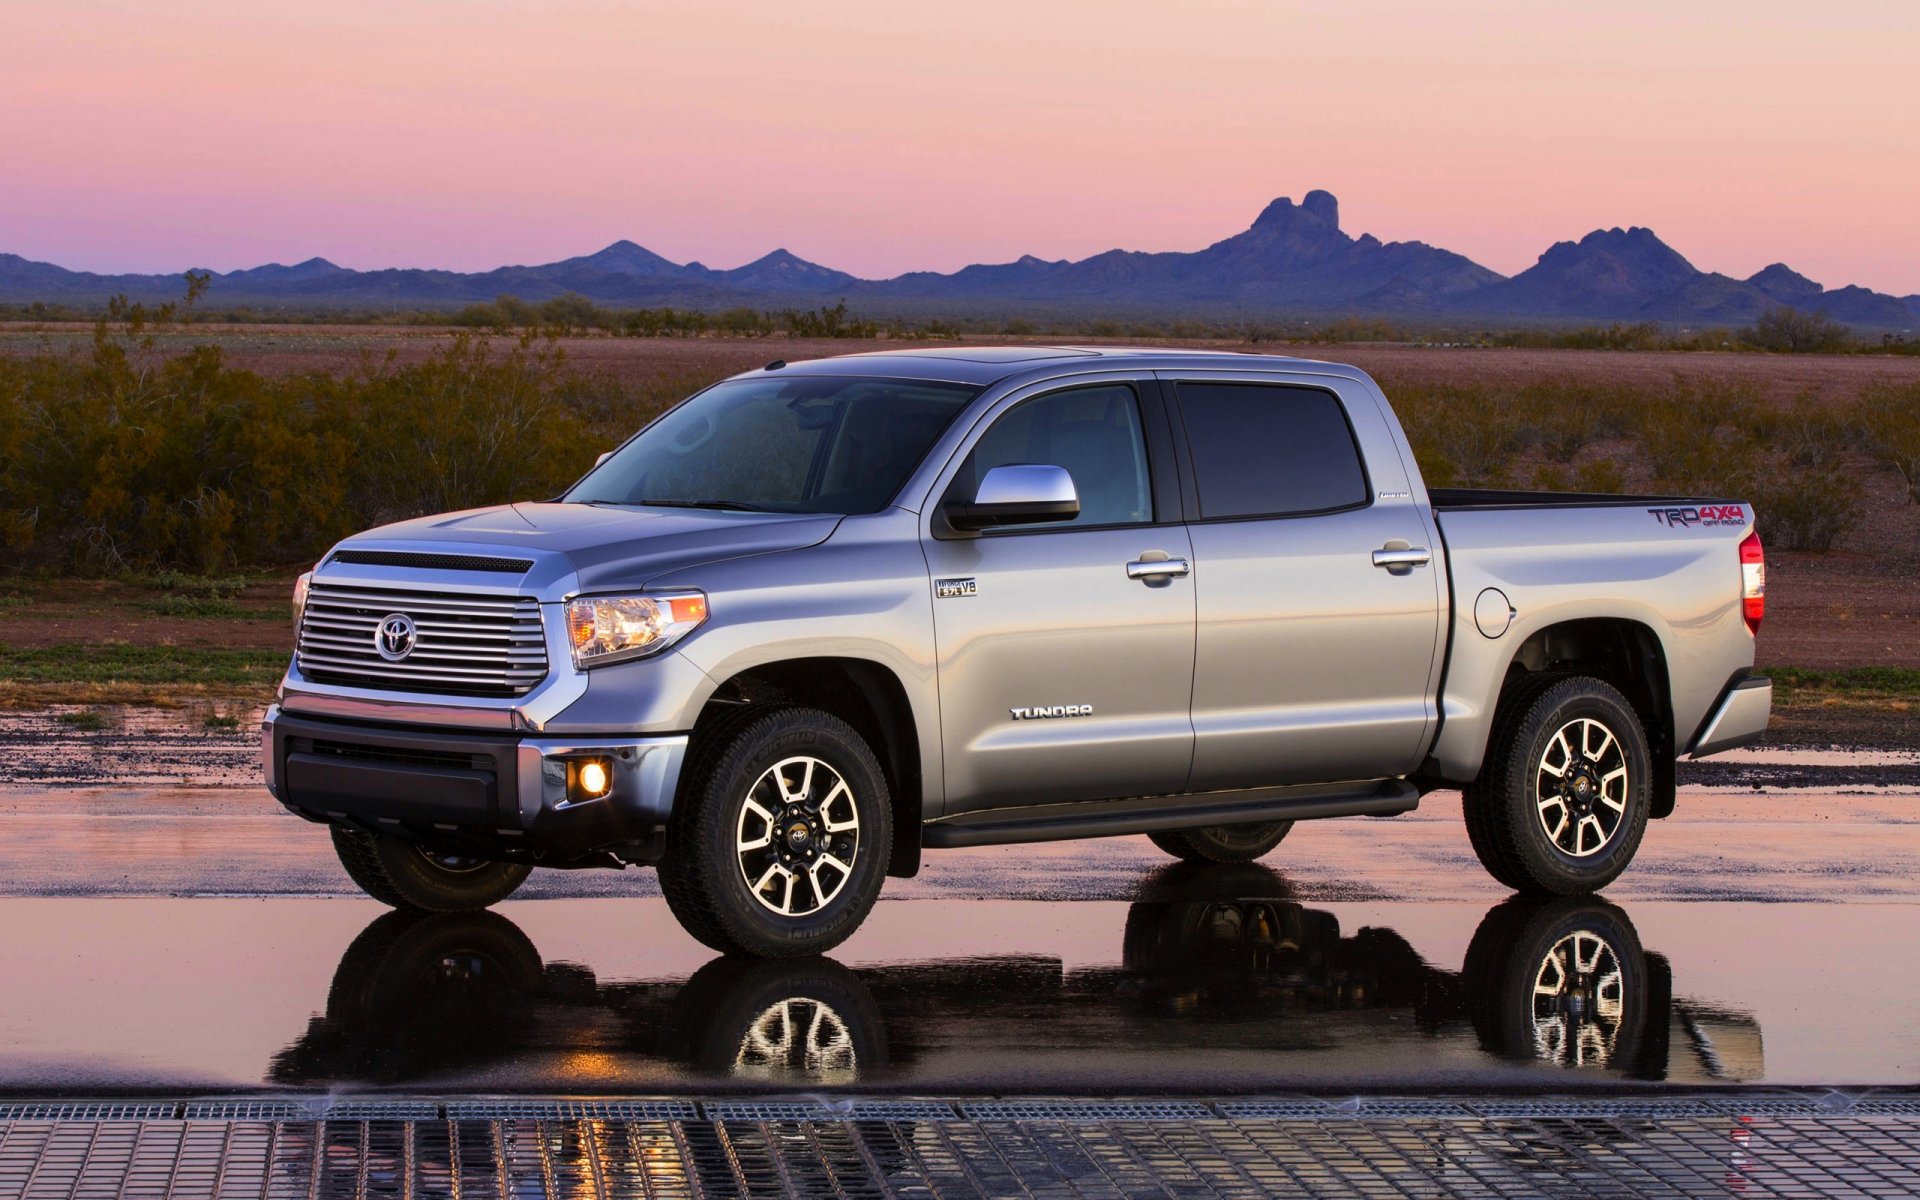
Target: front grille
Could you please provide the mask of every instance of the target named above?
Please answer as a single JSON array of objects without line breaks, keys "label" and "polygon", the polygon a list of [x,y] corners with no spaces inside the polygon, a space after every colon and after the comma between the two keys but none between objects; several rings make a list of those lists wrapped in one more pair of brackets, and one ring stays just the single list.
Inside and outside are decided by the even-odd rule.
[{"label": "front grille", "polygon": [[[548,664],[539,606],[533,598],[317,584],[310,589],[298,636],[297,659],[301,672],[312,681],[395,690],[478,696],[517,696],[525,693],[547,676]],[[375,637],[383,619],[401,613],[413,620],[417,637],[413,650],[401,661],[388,661],[378,650]]]}]

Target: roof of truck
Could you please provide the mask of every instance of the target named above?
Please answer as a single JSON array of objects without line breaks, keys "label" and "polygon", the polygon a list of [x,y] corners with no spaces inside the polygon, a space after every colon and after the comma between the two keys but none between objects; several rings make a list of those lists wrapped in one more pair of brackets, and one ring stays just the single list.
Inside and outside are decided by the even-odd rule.
[{"label": "roof of truck", "polygon": [[813,375],[856,375],[949,382],[988,386],[1020,374],[1041,377],[1123,365],[1168,369],[1226,369],[1297,370],[1325,374],[1358,375],[1354,368],[1312,360],[1273,355],[1156,347],[981,345],[870,352],[773,365],[761,369]]}]

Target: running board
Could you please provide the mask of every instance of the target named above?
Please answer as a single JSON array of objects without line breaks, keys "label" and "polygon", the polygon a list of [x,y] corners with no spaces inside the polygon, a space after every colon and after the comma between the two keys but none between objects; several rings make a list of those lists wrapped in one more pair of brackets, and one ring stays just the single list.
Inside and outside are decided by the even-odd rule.
[{"label": "running board", "polygon": [[1392,816],[1415,809],[1421,793],[1412,783],[1398,779],[1360,785],[1276,787],[1123,800],[1077,802],[979,811],[927,823],[922,830],[923,847],[950,848],[1091,838],[1283,820],[1297,820],[1352,816]]}]

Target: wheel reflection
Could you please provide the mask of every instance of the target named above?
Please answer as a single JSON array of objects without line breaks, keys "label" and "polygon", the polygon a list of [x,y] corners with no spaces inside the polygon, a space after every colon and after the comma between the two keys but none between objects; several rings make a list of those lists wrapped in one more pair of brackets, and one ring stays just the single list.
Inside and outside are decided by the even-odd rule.
[{"label": "wheel reflection", "polygon": [[1649,1080],[1728,1081],[1761,1077],[1760,1033],[1751,1016],[1675,998],[1667,959],[1645,950],[1625,910],[1598,897],[1506,900],[1480,918],[1458,972],[1428,963],[1399,931],[1374,925],[1344,931],[1335,913],[1298,902],[1284,876],[1256,865],[1178,864],[1147,876],[1127,912],[1116,964],[1066,967],[1057,958],[1029,955],[895,962],[851,968],[829,959],[770,961],[718,957],[688,977],[604,982],[583,964],[544,961],[531,940],[502,914],[384,915],[370,924],[343,954],[321,1015],[272,1062],[268,1079],[281,1084],[472,1082],[543,1088],[618,1086],[679,1075],[704,1086],[753,1090],[884,1086],[900,1079],[935,1086],[953,1063],[995,1058],[1038,1080],[1053,1064],[1132,1085],[1185,1069],[1196,1055],[1226,1050],[1283,1086],[1295,1054],[1353,1054],[1356,1072],[1384,1039],[1402,1038],[1411,1056],[1427,1041],[1465,1042],[1504,1064]]}]

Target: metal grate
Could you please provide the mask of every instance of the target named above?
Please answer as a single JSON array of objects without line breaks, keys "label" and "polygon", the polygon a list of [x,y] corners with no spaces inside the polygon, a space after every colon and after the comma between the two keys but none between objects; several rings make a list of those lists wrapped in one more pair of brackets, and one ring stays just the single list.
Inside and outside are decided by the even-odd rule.
[{"label": "metal grate", "polygon": [[253,1121],[16,1119],[0,1121],[0,1200],[125,1196],[191,1200],[373,1200],[380,1197],[456,1197],[496,1200],[816,1196],[857,1197],[1227,1197],[1622,1198],[1725,1196],[1833,1198],[1920,1195],[1920,1119],[1839,1115],[1756,1118],[1458,1117],[1139,1120],[1082,1120],[1088,1104],[1059,1119],[975,1121],[659,1120],[614,1117]]},{"label": "metal grate", "polygon": [[962,1104],[961,1111],[968,1119],[976,1121],[1086,1121],[1109,1120],[1142,1121],[1206,1119],[1215,1115],[1207,1105],[1191,1102],[1158,1101],[1092,1102],[1032,1100],[1028,1101],[1002,1101]]},{"label": "metal grate", "polygon": [[547,1100],[485,1099],[450,1102],[445,1106],[445,1116],[455,1120],[510,1120],[541,1119],[685,1121],[699,1119],[698,1105],[689,1100]]},{"label": "metal grate", "polygon": [[844,1101],[765,1101],[755,1100],[707,1102],[702,1106],[708,1119],[718,1121],[950,1121],[959,1119],[952,1105],[934,1101],[849,1099]]},{"label": "metal grate", "polygon": [[[855,1100],[851,1120],[834,1100],[717,1100],[704,1107],[710,1117],[759,1105],[771,1113],[829,1108],[835,1117],[655,1118],[694,1107],[690,1100],[461,1100],[446,1102],[349,1098],[201,1100],[179,1104],[9,1104],[0,1109],[0,1199],[151,1196],[157,1200],[372,1200],[386,1196],[461,1196],[475,1200],[694,1198],[709,1196],[934,1196],[951,1200],[981,1196],[1281,1196],[1483,1198],[1502,1196],[1637,1200],[1675,1196],[1913,1196],[1920,1193],[1920,1117],[1692,1115],[1669,1103],[1667,1116],[1604,1116],[1606,1100],[1550,1100],[1565,1116],[1388,1116],[1384,1109],[1486,1103],[1451,1099],[1034,1102],[1031,1117],[1005,1117],[1012,1104],[967,1104],[994,1119],[963,1119],[940,1100]],[[1153,1119],[1170,1110],[1252,1110],[1256,1105],[1319,1107],[1317,1116]],[[280,1105],[323,1112],[325,1119],[256,1119]],[[412,1120],[371,1115],[407,1110],[437,1114]],[[1913,1098],[1886,1093],[1863,1101],[1890,1106]],[[199,1119],[223,1106],[247,1119]],[[1527,1100],[1502,1101],[1500,1110],[1523,1111]],[[527,1116],[574,1109],[577,1116]]]},{"label": "metal grate", "polygon": [[524,573],[532,567],[532,560],[521,558],[420,552],[341,550],[327,561],[351,564],[392,566],[428,570],[456,570],[516,574]]},{"label": "metal grate", "polygon": [[[506,696],[524,694],[547,675],[548,661],[539,604],[530,597],[313,584],[309,592],[296,646],[300,672],[318,682],[457,695]],[[411,650],[397,662],[384,657],[377,641],[384,620],[395,614],[410,619],[415,634]]]}]

